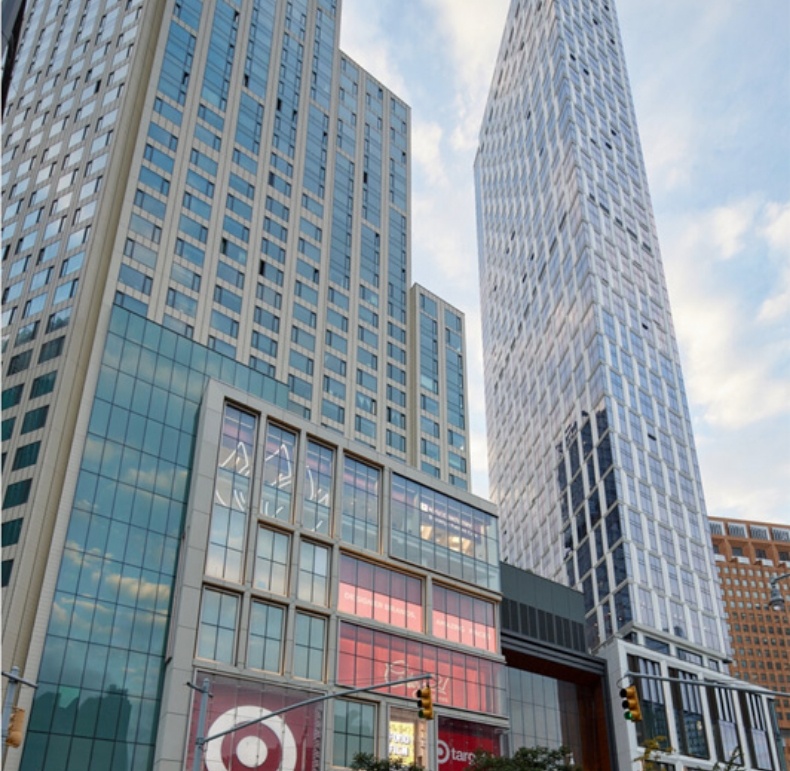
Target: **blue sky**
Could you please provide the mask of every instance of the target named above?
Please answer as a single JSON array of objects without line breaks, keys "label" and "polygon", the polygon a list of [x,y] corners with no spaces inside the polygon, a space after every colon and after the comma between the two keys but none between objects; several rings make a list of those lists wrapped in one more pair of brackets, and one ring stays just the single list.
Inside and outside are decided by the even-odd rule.
[{"label": "blue sky", "polygon": [[[617,5],[688,394],[708,510],[711,515],[790,524],[790,4],[785,0],[618,0]],[[480,121],[509,0],[343,0],[341,48],[405,100],[412,107],[412,278],[458,306],[466,315],[474,493],[487,495],[487,471],[472,166]]]}]

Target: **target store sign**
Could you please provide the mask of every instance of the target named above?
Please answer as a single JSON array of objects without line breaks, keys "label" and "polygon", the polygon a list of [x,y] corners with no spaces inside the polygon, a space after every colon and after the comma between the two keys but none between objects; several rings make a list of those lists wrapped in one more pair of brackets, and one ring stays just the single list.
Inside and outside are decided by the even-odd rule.
[{"label": "target store sign", "polygon": [[493,726],[456,719],[440,717],[438,729],[437,756],[438,767],[439,771],[465,771],[474,758],[476,751],[481,750],[496,755],[501,755],[501,737],[504,730]]},{"label": "target store sign", "polygon": [[[209,701],[204,733],[207,738],[253,720],[264,719],[257,723],[208,742],[204,747],[203,764],[204,771],[320,771],[322,704],[308,705],[280,715],[270,716],[274,712],[318,695],[314,693],[265,684],[215,676],[210,678],[212,697]],[[192,769],[198,725],[200,693],[194,695],[186,768]],[[198,672],[198,680],[206,675]]]}]

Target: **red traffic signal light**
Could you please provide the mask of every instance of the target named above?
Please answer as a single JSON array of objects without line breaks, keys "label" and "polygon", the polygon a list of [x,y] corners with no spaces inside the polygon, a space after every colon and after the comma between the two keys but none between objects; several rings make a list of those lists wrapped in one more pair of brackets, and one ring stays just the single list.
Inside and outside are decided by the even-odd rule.
[{"label": "red traffic signal light", "polygon": [[635,685],[631,685],[621,689],[620,694],[622,701],[622,705],[625,710],[624,715],[625,719],[634,722],[640,722],[642,718],[641,708],[638,695],[637,689]]},{"label": "red traffic signal light", "polygon": [[24,734],[24,725],[25,709],[12,706],[12,710],[8,726],[6,740],[7,745],[13,747],[19,747],[22,742]]},{"label": "red traffic signal light", "polygon": [[419,717],[426,720],[430,720],[434,718],[433,702],[431,688],[428,686],[424,686],[416,691],[417,703],[419,711]]}]

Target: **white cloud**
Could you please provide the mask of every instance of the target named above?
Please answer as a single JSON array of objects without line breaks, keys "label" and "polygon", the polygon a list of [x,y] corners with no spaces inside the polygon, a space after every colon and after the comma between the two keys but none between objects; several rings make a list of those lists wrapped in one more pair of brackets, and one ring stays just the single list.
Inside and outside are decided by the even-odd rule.
[{"label": "white cloud", "polygon": [[459,93],[470,92],[475,97],[487,92],[493,70],[509,4],[508,0],[492,0],[482,3],[477,0],[427,0],[438,14],[439,34],[447,37],[450,44],[450,53],[460,81]]},{"label": "white cloud", "polygon": [[434,121],[423,121],[415,118],[412,133],[412,169],[419,165],[424,184],[427,184],[430,188],[449,185],[442,159],[442,145],[444,141],[444,132],[442,126]]},{"label": "white cloud", "polygon": [[[771,323],[776,323],[784,321],[785,325],[790,325],[790,203],[782,204],[770,204],[766,209],[762,235],[779,256],[780,262],[779,274],[772,293],[765,299],[760,308],[758,319],[762,322]],[[786,340],[790,346],[790,328],[787,328]]]},{"label": "white cloud", "polygon": [[790,525],[790,509],[786,487],[781,481],[790,478],[790,449],[788,436],[769,421],[759,423],[736,432],[726,433],[698,431],[697,435],[703,481],[708,511],[715,515],[756,521],[783,522]]},{"label": "white cloud", "polygon": [[[754,345],[765,333],[744,293],[754,254],[761,255],[765,250],[761,223],[767,206],[748,200],[689,216],[678,237],[668,239],[666,263],[679,343],[684,355],[684,371],[690,400],[708,424],[727,429],[739,428],[768,418],[787,414],[790,405],[788,380],[780,374],[783,345]],[[720,267],[722,261],[740,261],[728,275]]]},{"label": "white cloud", "polygon": [[712,256],[726,260],[732,258],[744,248],[744,241],[753,227],[758,205],[756,201],[743,201],[737,203],[716,208],[711,214],[710,233],[718,253]]},{"label": "white cloud", "polygon": [[765,203],[752,195],[740,201],[676,217],[664,245],[668,279],[708,507],[710,514],[753,520],[790,521],[786,481],[790,476],[790,338],[786,326],[790,304],[790,252],[788,246],[788,204]]},{"label": "white cloud", "polygon": [[452,105],[452,125],[449,132],[452,149],[460,153],[473,153],[477,145],[477,137],[509,4],[508,0],[490,0],[483,4],[477,0],[426,0],[436,13],[438,37],[447,42],[449,67],[454,76],[454,82],[441,84],[449,90],[448,103]]}]

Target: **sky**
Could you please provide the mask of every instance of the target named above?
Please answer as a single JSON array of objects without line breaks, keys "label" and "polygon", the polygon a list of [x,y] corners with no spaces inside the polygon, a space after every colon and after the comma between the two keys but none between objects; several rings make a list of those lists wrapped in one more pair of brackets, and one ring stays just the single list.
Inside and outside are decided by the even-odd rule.
[{"label": "sky", "polygon": [[[709,515],[790,525],[790,4],[785,0],[616,0],[690,408]],[[412,107],[412,278],[459,308],[466,317],[473,492],[486,498],[488,489],[473,173],[478,131],[510,0],[342,0],[341,49]]]}]

